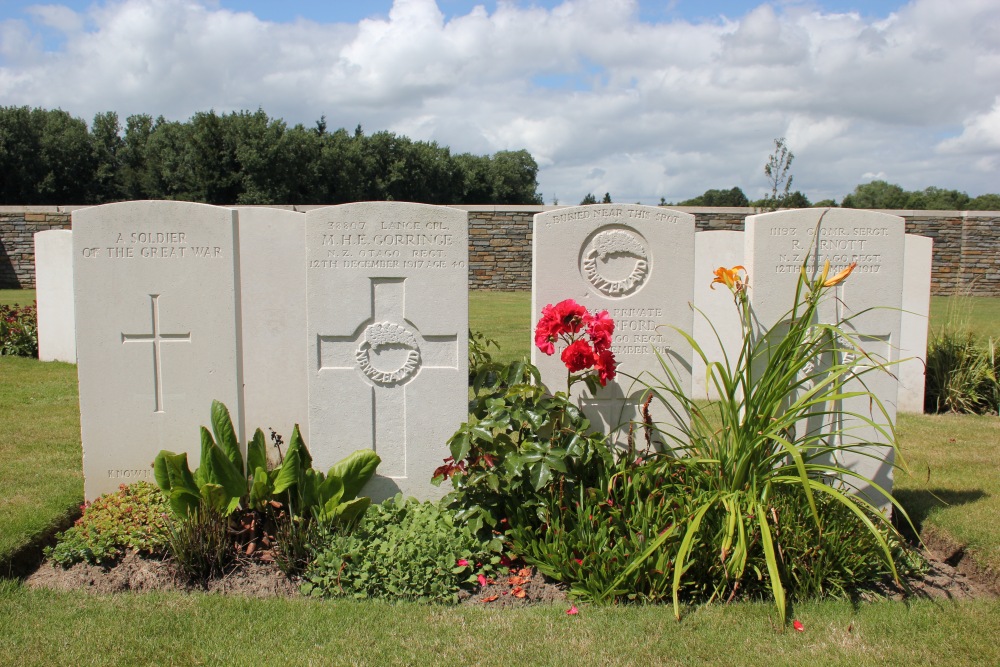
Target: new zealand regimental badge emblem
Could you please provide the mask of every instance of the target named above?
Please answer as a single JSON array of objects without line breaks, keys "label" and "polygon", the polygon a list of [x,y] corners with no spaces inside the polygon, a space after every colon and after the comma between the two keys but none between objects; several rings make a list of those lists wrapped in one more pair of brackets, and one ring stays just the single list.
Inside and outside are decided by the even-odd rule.
[{"label": "new zealand regimental badge emblem", "polygon": [[583,276],[597,292],[606,297],[621,298],[636,293],[647,280],[650,269],[650,260],[647,242],[636,230],[622,227],[600,229],[590,236],[584,246],[580,260],[580,268]]},{"label": "new zealand regimental badge emblem", "polygon": [[[378,322],[367,327],[355,354],[356,360],[361,371],[375,383],[383,386],[400,384],[411,378],[419,369],[421,362],[419,347],[415,336],[405,327],[389,322]],[[372,354],[386,351],[396,349],[406,354],[397,367],[389,370],[381,370],[373,363]]]}]

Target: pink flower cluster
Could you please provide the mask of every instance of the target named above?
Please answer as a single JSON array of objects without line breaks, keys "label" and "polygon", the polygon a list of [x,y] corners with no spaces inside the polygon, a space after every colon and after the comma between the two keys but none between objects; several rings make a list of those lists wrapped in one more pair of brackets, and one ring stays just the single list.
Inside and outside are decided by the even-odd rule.
[{"label": "pink flower cluster", "polygon": [[[548,356],[555,353],[555,344],[561,340],[568,344],[561,354],[561,359],[571,374],[594,368],[602,386],[615,377],[617,364],[611,348],[611,344],[615,325],[607,311],[590,314],[586,308],[569,298],[555,305],[546,305],[542,310],[542,316],[535,328],[535,343],[539,350]],[[584,338],[584,332],[590,342]]]}]

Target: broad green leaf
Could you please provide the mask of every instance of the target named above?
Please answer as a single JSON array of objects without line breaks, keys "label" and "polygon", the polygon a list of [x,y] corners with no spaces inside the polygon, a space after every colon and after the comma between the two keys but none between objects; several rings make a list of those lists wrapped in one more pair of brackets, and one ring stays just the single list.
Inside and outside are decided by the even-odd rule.
[{"label": "broad green leaf", "polygon": [[304,471],[311,466],[311,458],[307,453],[296,424],[287,450],[274,482],[274,494],[280,494],[300,483],[304,476]]},{"label": "broad green leaf", "polygon": [[361,489],[372,477],[382,460],[373,450],[363,449],[354,452],[330,468],[328,475],[335,475],[340,478],[343,484],[343,495],[342,500],[346,501],[356,498]]},{"label": "broad green leaf", "polygon": [[467,424],[463,424],[458,432],[449,440],[448,445],[454,461],[461,461],[465,459],[470,450],[470,438]]},{"label": "broad green leaf", "polygon": [[205,483],[200,490],[200,498],[203,503],[224,515],[230,514],[229,507],[231,498],[226,492],[221,485],[210,483]]},{"label": "broad green leaf", "polygon": [[247,447],[247,468],[248,476],[256,475],[255,471],[259,468],[263,468],[266,472],[268,466],[266,440],[262,431],[258,428],[255,432],[253,437]]},{"label": "broad green leaf", "polygon": [[320,494],[320,486],[324,481],[324,476],[311,468],[304,471],[302,482],[297,487],[297,493],[299,498],[300,506],[296,511],[300,513],[305,513],[308,508],[316,507],[321,505]]},{"label": "broad green leaf", "polygon": [[227,514],[235,508],[230,499],[236,499],[237,505],[241,497],[247,493],[247,487],[246,480],[241,471],[226,456],[220,448],[216,447],[211,449],[211,458],[214,482],[223,488],[228,497],[226,502]]},{"label": "broad green leaf", "polygon": [[198,485],[188,466],[187,453],[173,454],[165,451],[161,453],[163,464],[167,475],[170,490],[169,495],[171,507],[175,515],[182,517],[188,514],[197,507],[200,495]]},{"label": "broad green leaf", "polygon": [[161,450],[155,458],[153,464],[154,474],[154,478],[160,488],[165,492],[169,492],[170,488],[170,483],[165,457],[174,455],[174,453],[166,450]]},{"label": "broad green leaf", "polygon": [[250,486],[249,497],[250,506],[255,509],[259,509],[271,499],[273,486],[271,484],[267,472],[264,468],[258,467],[253,474],[252,482]]},{"label": "broad green leaf", "polygon": [[367,497],[356,498],[348,502],[339,504],[333,511],[333,519],[341,525],[350,525],[360,518],[371,504],[371,499]]},{"label": "broad green leaf", "polygon": [[542,489],[551,479],[551,469],[543,462],[539,461],[530,466],[529,471],[529,477],[535,491]]},{"label": "broad green leaf", "polygon": [[199,466],[194,475],[197,483],[199,487],[206,483],[215,482],[208,477],[211,473],[211,466],[210,455],[211,449],[215,446],[215,442],[207,428],[203,426],[200,429],[200,434],[201,444]]},{"label": "broad green leaf", "polygon": [[324,507],[330,505],[335,506],[343,501],[345,493],[345,486],[341,478],[334,474],[328,474],[325,480],[320,483],[317,490],[318,504]]},{"label": "broad green leaf", "polygon": [[219,401],[213,400],[211,411],[212,428],[218,445],[235,467],[240,470],[240,475],[244,475],[244,464],[237,436],[227,407]]}]

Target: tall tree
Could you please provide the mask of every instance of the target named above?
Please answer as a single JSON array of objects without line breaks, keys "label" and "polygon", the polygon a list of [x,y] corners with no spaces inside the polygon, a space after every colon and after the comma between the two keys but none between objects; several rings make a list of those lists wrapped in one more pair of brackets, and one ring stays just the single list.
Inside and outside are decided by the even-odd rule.
[{"label": "tall tree", "polygon": [[783,200],[788,196],[794,177],[789,173],[791,165],[794,159],[794,155],[785,144],[785,137],[774,139],[774,150],[764,167],[764,172],[769,182],[771,190],[770,195],[764,198],[762,209],[767,210],[774,210],[784,205]]},{"label": "tall tree", "polygon": [[883,180],[876,180],[869,183],[857,185],[852,193],[844,197],[841,203],[841,207],[846,208],[871,209],[905,209],[909,196],[899,185],[889,183]]},{"label": "tall tree", "polygon": [[93,183],[88,201],[95,203],[119,201],[127,197],[122,178],[123,172],[121,163],[124,141],[121,135],[122,129],[116,112],[110,111],[95,115],[90,131],[95,167]]},{"label": "tall tree", "polygon": [[[729,207],[745,207],[749,206],[749,201],[740,187],[734,187],[730,190],[716,189],[711,189],[707,190],[700,196],[680,202],[679,205],[688,206]],[[661,205],[665,205],[664,204],[661,197]]]}]

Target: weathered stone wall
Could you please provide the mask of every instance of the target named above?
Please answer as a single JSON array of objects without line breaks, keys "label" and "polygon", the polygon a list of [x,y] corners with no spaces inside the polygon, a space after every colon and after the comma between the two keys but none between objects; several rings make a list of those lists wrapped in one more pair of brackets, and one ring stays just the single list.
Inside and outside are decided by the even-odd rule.
[{"label": "weathered stone wall", "polygon": [[33,288],[35,284],[34,271],[34,233],[47,230],[70,228],[70,207],[0,207],[0,289],[19,288]]},{"label": "weathered stone wall", "polygon": [[[931,237],[934,241],[932,277],[932,295],[965,294],[1000,297],[1000,212],[958,211],[885,211],[906,218],[906,232]],[[561,208],[552,206],[456,206],[469,212],[470,288],[477,290],[531,290],[531,273],[532,220],[535,213]],[[69,228],[71,211],[79,206],[55,207],[0,207],[0,288],[34,287],[34,233],[48,229]],[[697,230],[743,230],[745,217],[754,213],[751,208],[676,207],[696,216]],[[317,207],[295,207],[300,210]]]}]

